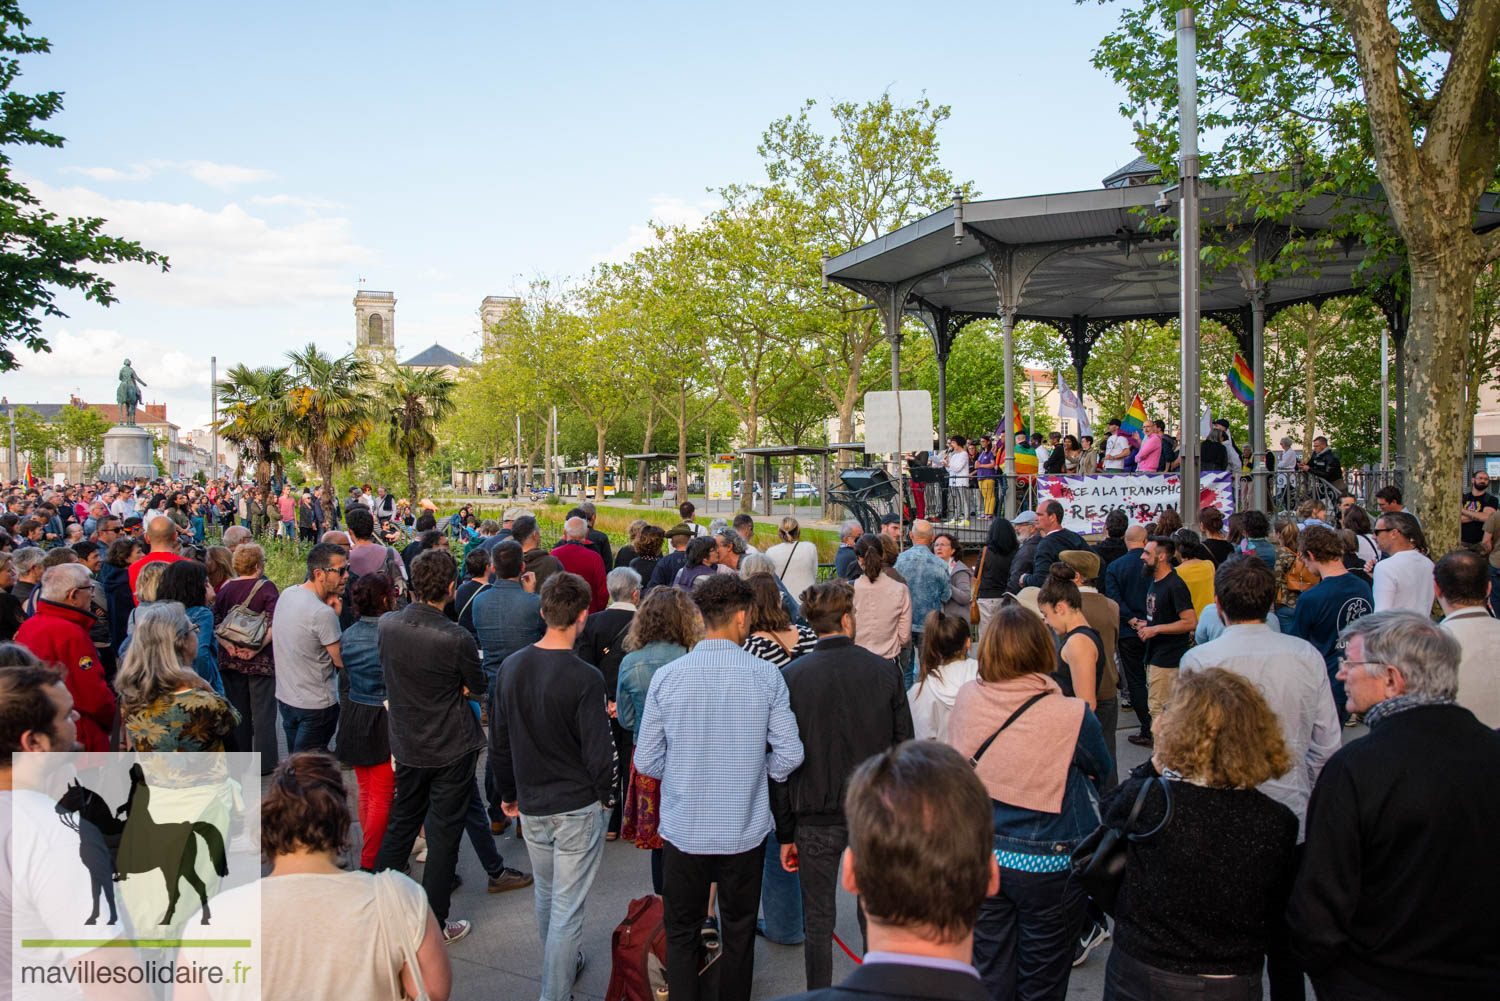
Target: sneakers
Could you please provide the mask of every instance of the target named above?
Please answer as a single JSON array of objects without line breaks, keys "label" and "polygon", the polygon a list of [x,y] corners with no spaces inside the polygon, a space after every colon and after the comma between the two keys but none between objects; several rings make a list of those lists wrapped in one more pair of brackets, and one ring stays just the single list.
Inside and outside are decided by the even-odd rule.
[{"label": "sneakers", "polygon": [[503,817],[499,820],[491,821],[490,825],[492,834],[499,835],[504,833],[511,826],[511,819],[508,817]]},{"label": "sneakers", "polygon": [[467,936],[472,929],[472,923],[467,920],[449,920],[444,923],[443,934],[445,945],[451,945]]},{"label": "sneakers", "polygon": [[716,919],[711,915],[704,919],[700,928],[700,933],[703,945],[707,950],[712,951],[720,949],[720,935]]},{"label": "sneakers", "polygon": [[499,893],[522,888],[533,884],[533,875],[525,874],[514,868],[505,867],[496,875],[489,876],[487,889],[489,893]]},{"label": "sneakers", "polygon": [[1364,724],[1364,717],[1362,713],[1351,713],[1342,726],[1346,728],[1353,728]]},{"label": "sneakers", "polygon": [[1091,922],[1090,926],[1081,937],[1075,949],[1075,955],[1072,961],[1072,966],[1077,967],[1084,963],[1092,951],[1111,936],[1107,926],[1097,922]]},{"label": "sneakers", "polygon": [[1137,746],[1148,747],[1154,746],[1154,739],[1152,735],[1136,733],[1128,736],[1127,739],[1129,743]]},{"label": "sneakers", "polygon": [[412,860],[421,863],[425,863],[427,859],[427,842],[425,836],[418,836],[413,843]]}]

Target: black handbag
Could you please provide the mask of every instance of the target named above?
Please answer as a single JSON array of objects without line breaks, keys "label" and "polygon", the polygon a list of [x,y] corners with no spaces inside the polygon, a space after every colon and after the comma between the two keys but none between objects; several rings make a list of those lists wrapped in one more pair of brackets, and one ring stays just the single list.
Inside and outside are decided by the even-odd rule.
[{"label": "black handbag", "polygon": [[[1128,842],[1145,841],[1162,831],[1171,819],[1173,807],[1169,785],[1164,778],[1155,777],[1143,784],[1122,827],[1115,828],[1103,823],[1075,849],[1070,858],[1070,871],[1088,895],[1108,914],[1114,915],[1119,891],[1124,879]],[[1158,785],[1161,789],[1167,805],[1162,819],[1150,832],[1130,833],[1142,809],[1149,791]]]}]

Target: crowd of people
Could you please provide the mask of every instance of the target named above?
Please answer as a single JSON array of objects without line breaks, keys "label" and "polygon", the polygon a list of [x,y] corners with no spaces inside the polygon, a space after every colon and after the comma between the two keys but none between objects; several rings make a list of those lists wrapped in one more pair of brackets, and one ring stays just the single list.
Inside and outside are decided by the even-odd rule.
[{"label": "crowd of people", "polygon": [[[673,999],[752,996],[756,937],[802,945],[808,997],[1064,998],[1072,970],[1111,936],[1104,998],[1242,998],[1302,998],[1307,974],[1321,998],[1477,998],[1494,996],[1500,949],[1484,918],[1500,886],[1500,869],[1486,862],[1500,803],[1481,792],[1500,764],[1500,620],[1494,617],[1494,502],[1480,473],[1465,498],[1467,546],[1434,559],[1417,519],[1388,493],[1373,517],[1352,500],[1333,513],[1314,501],[1294,517],[1202,509],[1194,532],[1169,508],[1145,526],[1114,510],[1096,543],[1069,529],[1057,500],[991,523],[978,554],[930,520],[843,523],[832,568],[791,517],[761,553],[748,515],[702,524],[688,502],[670,529],[637,520],[618,549],[581,504],[549,549],[534,513],[515,507],[499,518],[417,516],[406,546],[400,506],[384,490],[353,493],[340,505],[306,494],[311,533],[302,534],[301,499],[257,525],[253,486],[165,484],[6,492],[1,559],[0,731],[6,789],[10,753],[25,750],[258,751],[270,785],[262,805],[263,984],[268,996],[446,997],[453,981],[446,948],[473,927],[451,913],[461,845],[470,844],[496,893],[530,887],[541,948],[540,998],[566,1001],[581,970],[583,917],[609,841],[625,840],[644,853],[639,882],[663,901],[666,983]],[[1086,890],[1074,860],[1104,825],[1124,835],[1124,876],[1108,896]],[[289,525],[307,542],[304,580],[278,589],[256,536]],[[863,966],[834,987],[834,935],[840,887],[856,896]],[[494,838],[516,824],[531,872],[506,864]],[[346,935],[307,935],[299,917],[315,909]],[[1151,756],[1122,774],[1119,734]],[[401,935],[359,935],[372,914]]]}]

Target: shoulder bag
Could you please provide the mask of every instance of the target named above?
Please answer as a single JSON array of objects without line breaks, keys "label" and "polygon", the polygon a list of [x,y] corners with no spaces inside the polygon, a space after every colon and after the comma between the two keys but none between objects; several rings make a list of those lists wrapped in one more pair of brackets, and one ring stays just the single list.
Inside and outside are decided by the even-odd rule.
[{"label": "shoulder bag", "polygon": [[988,548],[987,544],[982,549],[977,569],[974,576],[969,612],[971,625],[976,625],[980,623],[981,617],[978,603],[979,599],[978,594],[982,577],[985,555]]},{"label": "shoulder bag", "polygon": [[[1166,780],[1158,776],[1143,784],[1122,827],[1115,828],[1103,823],[1073,851],[1070,860],[1070,871],[1089,896],[1108,914],[1115,914],[1118,893],[1124,880],[1128,842],[1144,841],[1158,834],[1170,821],[1173,810],[1170,788]],[[1139,816],[1148,794],[1153,787],[1159,787],[1165,799],[1166,808],[1162,819],[1152,830],[1142,833],[1130,833]]]},{"label": "shoulder bag", "polygon": [[[401,875],[388,870],[375,875],[372,881],[377,922],[379,930],[393,952],[397,952],[410,973],[416,992],[414,1001],[430,1001],[430,996],[425,987],[416,950],[411,945],[398,926],[399,918],[399,893],[394,883]],[[406,997],[398,969],[396,980],[398,996]]]},{"label": "shoulder bag", "polygon": [[1033,696],[1016,709],[995,732],[988,737],[976,750],[969,760],[971,767],[977,768],[979,760],[1001,733],[1012,724],[1025,712],[1050,692],[1044,691]]},{"label": "shoulder bag", "polygon": [[243,601],[234,605],[226,615],[224,620],[215,630],[215,636],[226,643],[256,651],[264,647],[270,626],[270,617],[264,612],[253,611],[248,607],[255,595],[268,580],[263,576],[256,583]]}]

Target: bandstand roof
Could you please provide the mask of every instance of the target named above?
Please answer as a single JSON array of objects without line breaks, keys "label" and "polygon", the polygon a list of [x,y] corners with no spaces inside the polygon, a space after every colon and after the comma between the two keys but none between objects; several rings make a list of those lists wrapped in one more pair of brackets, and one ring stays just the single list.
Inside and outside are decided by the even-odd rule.
[{"label": "bandstand roof", "polygon": [[[982,317],[999,315],[995,285],[987,266],[986,243],[1024,249],[1031,255],[1016,318],[1037,320],[1171,318],[1178,310],[1178,267],[1160,262],[1160,255],[1177,247],[1175,233],[1142,233],[1163,186],[1155,183],[970,202],[951,206],[826,261],[827,278],[868,295],[872,287],[910,285],[905,304]],[[1267,283],[1269,309],[1355,291],[1354,274],[1366,256],[1364,244],[1349,240],[1314,266]],[[1331,227],[1353,198],[1361,198],[1378,209],[1381,200],[1367,196],[1322,196],[1275,227],[1283,241],[1304,240]],[[1258,220],[1236,204],[1229,189],[1201,189],[1201,220],[1224,240],[1254,231]],[[1237,271],[1207,274],[1200,296],[1202,313],[1243,309],[1248,297]],[[1500,197],[1486,194],[1474,226],[1480,233],[1500,225]],[[955,241],[955,213],[961,213],[964,240]],[[1395,262],[1378,262],[1371,266],[1390,272]]]}]

